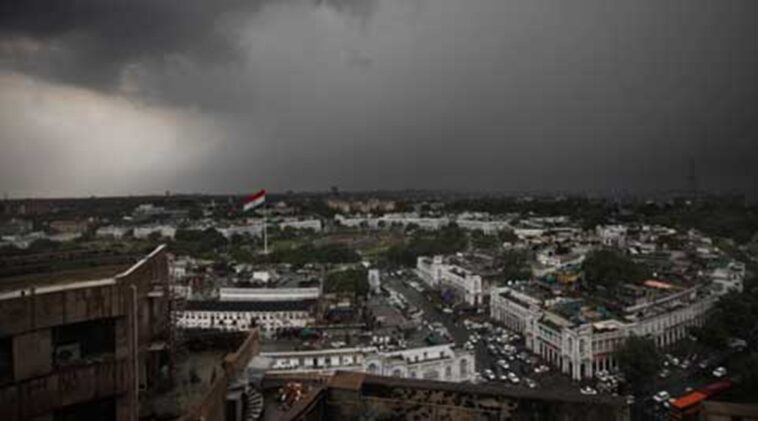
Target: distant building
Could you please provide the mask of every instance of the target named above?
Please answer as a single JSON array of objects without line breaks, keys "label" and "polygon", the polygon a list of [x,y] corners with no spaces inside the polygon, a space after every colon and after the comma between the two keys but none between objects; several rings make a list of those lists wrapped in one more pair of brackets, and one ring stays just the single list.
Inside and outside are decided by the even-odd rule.
[{"label": "distant building", "polygon": [[455,291],[462,301],[470,305],[475,306],[482,304],[482,298],[483,294],[482,285],[482,277],[469,270],[454,264],[445,262],[443,256],[426,257],[422,256],[417,259],[416,274],[431,287],[441,289],[451,289]]},{"label": "distant building", "polygon": [[50,222],[49,227],[57,233],[64,234],[82,234],[87,230],[89,226],[89,222],[84,220],[57,220]]},{"label": "distant building", "polygon": [[370,269],[368,272],[368,280],[370,291],[371,293],[376,295],[381,294],[381,277],[379,269]]},{"label": "distant building", "polygon": [[252,223],[247,225],[238,225],[220,228],[217,228],[217,231],[221,233],[226,239],[229,239],[236,235],[258,237],[262,236],[264,227],[263,220],[256,220]]},{"label": "distant building", "polygon": [[711,272],[710,277],[718,294],[724,294],[728,292],[733,291],[740,293],[743,292],[743,283],[746,271],[745,264],[740,262],[732,261],[725,265],[717,268]]},{"label": "distant building", "polygon": [[315,316],[317,309],[317,300],[281,301],[209,301],[188,301],[184,309],[178,315],[178,325],[183,328],[190,329],[207,329],[227,331],[247,331],[255,327],[259,327],[262,334],[268,337],[272,337],[279,333],[287,330],[304,328],[315,323]]},{"label": "distant building", "polygon": [[286,301],[309,300],[316,300],[320,298],[321,294],[320,288],[316,287],[307,287],[303,288],[219,288],[219,297],[220,301],[237,301],[260,302],[275,302]]},{"label": "distant building", "polygon": [[148,238],[151,234],[156,233],[163,238],[167,238],[174,239],[176,232],[176,228],[171,226],[161,225],[157,226],[150,226],[134,227],[133,234],[134,238],[139,239],[144,239]]},{"label": "distant building", "polygon": [[120,239],[124,237],[130,230],[130,228],[111,225],[98,227],[95,233],[96,237],[107,238]]},{"label": "distant building", "polygon": [[611,247],[623,247],[626,245],[627,231],[627,227],[623,225],[598,225],[596,228],[596,233],[601,243],[606,246]]},{"label": "distant building", "polygon": [[279,228],[283,230],[288,228],[298,230],[311,230],[315,232],[321,232],[323,228],[321,220],[317,219],[308,219],[306,220],[286,220],[279,223]]},{"label": "distant building", "polygon": [[309,351],[288,351],[261,353],[261,356],[269,358],[273,361],[270,374],[287,374],[308,373],[331,374],[338,370],[349,370],[387,376],[456,382],[473,381],[475,374],[475,357],[473,352],[453,348],[449,343],[441,345],[428,346],[392,351],[381,351],[374,347],[363,347],[313,350]]},{"label": "distant building", "polygon": [[0,224],[0,236],[13,236],[22,235],[31,232],[33,229],[33,223],[28,220],[13,218]]}]

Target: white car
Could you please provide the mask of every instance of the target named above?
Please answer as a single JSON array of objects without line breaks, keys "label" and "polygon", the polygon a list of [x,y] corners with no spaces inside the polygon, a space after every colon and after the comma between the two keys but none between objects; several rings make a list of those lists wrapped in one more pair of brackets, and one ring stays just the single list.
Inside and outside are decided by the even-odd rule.
[{"label": "white car", "polygon": [[664,390],[660,391],[653,396],[653,400],[658,403],[660,403],[667,402],[670,397],[670,393]]},{"label": "white car", "polygon": [[545,365],[540,365],[534,369],[534,372],[538,374],[547,372],[549,371],[549,367]]},{"label": "white car", "polygon": [[721,378],[725,376],[727,373],[727,371],[725,367],[721,366],[713,370],[712,375],[717,378]]},{"label": "white car", "polygon": [[520,380],[518,376],[513,372],[508,372],[507,377],[508,375],[508,379],[513,383],[516,384],[520,383]]},{"label": "white car", "polygon": [[584,395],[595,395],[598,393],[596,389],[595,389],[590,386],[585,386],[580,389],[580,393]]}]

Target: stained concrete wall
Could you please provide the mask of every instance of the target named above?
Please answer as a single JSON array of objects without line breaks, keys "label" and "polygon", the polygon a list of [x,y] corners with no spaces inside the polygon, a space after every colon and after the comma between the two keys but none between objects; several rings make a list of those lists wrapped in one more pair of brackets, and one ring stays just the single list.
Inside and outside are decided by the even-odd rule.
[{"label": "stained concrete wall", "polygon": [[[42,293],[26,292],[19,297],[0,299],[0,334],[12,336],[14,367],[14,383],[0,386],[0,420],[12,421],[37,417],[46,418],[55,408],[116,395],[117,421],[135,419],[134,408],[133,356],[136,349],[146,350],[150,343],[163,341],[168,345],[170,324],[168,294],[148,296],[150,292],[167,291],[168,265],[163,248],[159,248],[123,274],[116,277],[114,282],[75,287]],[[115,351],[112,360],[86,363],[70,367],[53,368],[52,361],[51,329],[56,326],[105,318],[115,318]],[[132,317],[133,297],[131,285],[137,286],[139,347],[133,343]]]}]

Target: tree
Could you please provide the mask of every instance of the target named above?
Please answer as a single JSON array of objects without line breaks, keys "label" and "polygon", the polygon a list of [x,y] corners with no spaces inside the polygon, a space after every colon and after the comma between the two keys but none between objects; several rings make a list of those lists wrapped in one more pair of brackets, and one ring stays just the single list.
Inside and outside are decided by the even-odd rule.
[{"label": "tree", "polygon": [[499,259],[499,263],[502,268],[502,277],[503,281],[520,280],[530,279],[532,274],[528,262],[529,261],[526,252],[511,250],[502,253]]},{"label": "tree", "polygon": [[654,378],[660,367],[662,359],[653,339],[648,337],[633,336],[627,338],[621,347],[615,351],[614,355],[621,371],[624,375],[633,392],[637,393],[644,392]]},{"label": "tree", "polygon": [[367,270],[360,268],[331,272],[326,277],[324,288],[325,292],[330,293],[351,293],[360,296],[367,296],[369,289]]},{"label": "tree", "polygon": [[499,233],[499,237],[502,242],[515,243],[519,241],[518,237],[514,232],[513,230],[507,229],[503,230]]},{"label": "tree", "polygon": [[753,352],[749,357],[740,364],[738,372],[742,375],[741,388],[746,391],[753,391],[758,390],[758,352]]},{"label": "tree", "polygon": [[584,279],[586,285],[595,290],[599,286],[612,291],[620,282],[636,283],[640,282],[649,276],[648,272],[643,266],[639,265],[627,257],[615,251],[603,249],[595,251],[589,254],[583,263]]},{"label": "tree", "polygon": [[731,292],[721,297],[715,304],[708,318],[703,326],[693,329],[693,333],[704,343],[715,348],[721,348],[725,346],[730,338],[738,338],[746,340],[754,346],[758,341],[755,326],[755,321],[758,317],[758,295],[755,291],[746,289],[744,293]]},{"label": "tree", "polygon": [[484,234],[481,230],[475,230],[470,234],[473,245],[476,249],[490,250],[498,248],[500,242],[497,236]]}]

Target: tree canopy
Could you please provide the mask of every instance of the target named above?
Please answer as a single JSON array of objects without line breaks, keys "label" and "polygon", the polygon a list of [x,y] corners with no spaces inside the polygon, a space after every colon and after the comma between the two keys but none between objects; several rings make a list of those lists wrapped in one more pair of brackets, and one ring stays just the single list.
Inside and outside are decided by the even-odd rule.
[{"label": "tree canopy", "polygon": [[758,320],[758,293],[754,290],[746,289],[744,293],[731,292],[721,297],[715,304],[708,318],[703,326],[693,329],[693,333],[704,343],[715,348],[721,348],[725,346],[730,338],[738,338],[748,341],[753,347],[758,346],[758,330],[755,326],[755,320]]},{"label": "tree canopy", "polygon": [[427,256],[451,254],[465,250],[468,242],[468,238],[465,231],[454,225],[452,225],[436,231],[422,231],[416,230],[405,243],[396,245],[389,248],[384,256],[384,263],[393,266],[402,266],[411,267],[416,265],[416,261],[419,256]]},{"label": "tree canopy", "polygon": [[289,263],[295,266],[302,266],[308,263],[351,263],[360,261],[360,257],[354,250],[343,244],[330,244],[318,247],[312,244],[306,244],[298,247],[276,250],[264,258],[269,262],[276,263]]},{"label": "tree canopy", "polygon": [[362,268],[349,269],[331,272],[327,275],[324,285],[324,292],[329,293],[351,293],[360,296],[367,296],[369,289],[367,271]]},{"label": "tree canopy", "polygon": [[623,345],[615,351],[615,357],[618,362],[620,370],[624,373],[626,380],[634,392],[644,392],[651,380],[653,380],[661,365],[662,358],[652,338],[637,336],[632,336],[627,338]]},{"label": "tree canopy", "polygon": [[633,261],[624,255],[612,250],[603,249],[595,251],[589,254],[583,264],[583,268],[585,285],[591,289],[595,289],[600,286],[608,290],[612,290],[621,282],[637,283],[650,276],[647,269]]}]

